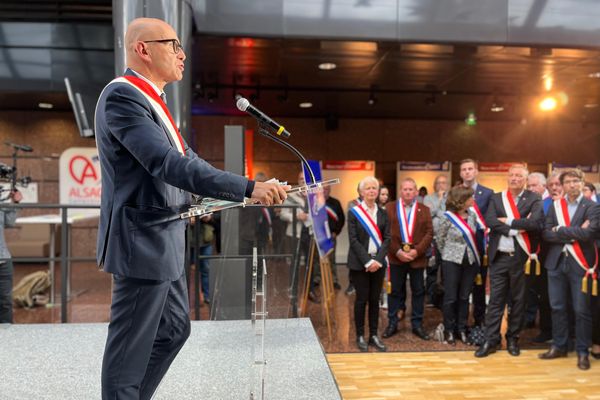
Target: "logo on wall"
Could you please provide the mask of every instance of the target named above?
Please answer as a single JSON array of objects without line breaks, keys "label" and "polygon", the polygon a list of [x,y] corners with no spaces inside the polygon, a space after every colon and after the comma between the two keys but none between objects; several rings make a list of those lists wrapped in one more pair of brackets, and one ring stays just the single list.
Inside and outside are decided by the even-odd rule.
[{"label": "logo on wall", "polygon": [[[60,156],[59,167],[60,204],[74,204],[99,205],[101,198],[101,173],[98,152],[95,147],[76,147],[65,150]],[[99,210],[93,209],[77,209],[69,211],[70,213],[79,214],[97,214]]]}]

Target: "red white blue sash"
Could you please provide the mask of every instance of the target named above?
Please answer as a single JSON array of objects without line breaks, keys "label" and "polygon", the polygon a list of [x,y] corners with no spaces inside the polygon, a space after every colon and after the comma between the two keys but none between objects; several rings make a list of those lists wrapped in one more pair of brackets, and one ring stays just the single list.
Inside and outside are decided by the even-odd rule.
[{"label": "red white blue sash", "polygon": [[326,205],[326,210],[329,217],[333,219],[333,220],[337,222],[339,219],[339,217],[335,211],[332,207]]},{"label": "red white blue sash", "polygon": [[129,75],[114,79],[111,83],[115,82],[126,83],[137,89],[148,101],[165,126],[176,148],[181,154],[185,154],[185,148],[183,140],[168,109],[165,104],[153,88],[149,84],[139,77]]},{"label": "red white blue sash", "polygon": [[[586,275],[595,274],[598,261],[598,251],[595,244],[594,245],[596,253],[595,265],[590,266],[584,256],[580,243],[576,241],[571,244],[565,244],[565,247],[583,270],[586,271]],[[553,205],[556,213],[559,226],[563,227],[567,227],[571,226],[570,216],[569,218],[567,203],[565,198],[561,198],[554,201]]]},{"label": "red white blue sash", "polygon": [[267,222],[270,227],[272,225],[272,221],[271,216],[267,208],[262,208],[261,210],[264,218]]},{"label": "red white blue sash", "polygon": [[[508,218],[513,219],[520,219],[521,217],[511,192],[507,190],[501,193],[504,209]],[[521,247],[530,258],[532,254],[530,241],[528,233],[519,231],[516,237],[517,241]]]},{"label": "red white blue sash", "polygon": [[396,200],[397,206],[397,215],[399,223],[401,236],[404,243],[413,244],[413,237],[415,222],[415,218],[417,211],[418,206],[416,201],[413,201],[410,212],[406,215],[406,210],[402,200]]},{"label": "red white blue sash", "polygon": [[479,266],[481,264],[481,258],[479,253],[477,249],[476,241],[474,232],[465,220],[459,215],[455,213],[447,210],[444,214],[456,228],[460,231],[464,238],[467,244],[473,253]]},{"label": "red white blue sash", "polygon": [[382,234],[377,225],[366,211],[362,204],[359,203],[350,210],[353,213],[374,242],[378,251],[382,244],[383,238]]},{"label": "red white blue sash", "polygon": [[483,216],[477,204],[477,203],[474,202],[472,207],[470,207],[470,210],[475,214],[476,220],[478,227],[485,233],[483,234],[487,236],[488,232],[488,229]]}]

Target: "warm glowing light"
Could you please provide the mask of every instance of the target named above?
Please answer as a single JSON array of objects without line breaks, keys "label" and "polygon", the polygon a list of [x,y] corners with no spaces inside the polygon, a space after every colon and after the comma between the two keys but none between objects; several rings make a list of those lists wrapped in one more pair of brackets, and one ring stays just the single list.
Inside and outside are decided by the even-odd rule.
[{"label": "warm glowing light", "polygon": [[39,104],[38,102],[38,107],[44,109],[52,109],[54,104],[45,102],[40,102]]},{"label": "warm glowing light", "polygon": [[323,63],[319,64],[318,68],[321,70],[325,70],[325,71],[334,69],[338,66],[334,63],[328,62]]},{"label": "warm glowing light", "polygon": [[553,78],[548,76],[544,78],[544,87],[546,91],[548,91],[552,90],[553,84]]},{"label": "warm glowing light", "polygon": [[299,104],[299,107],[302,108],[310,108],[314,105],[310,102],[303,102]]},{"label": "warm glowing light", "polygon": [[540,101],[539,106],[540,110],[545,112],[552,111],[556,109],[558,103],[556,99],[557,98],[551,97],[553,96],[549,96],[544,98],[544,99]]}]

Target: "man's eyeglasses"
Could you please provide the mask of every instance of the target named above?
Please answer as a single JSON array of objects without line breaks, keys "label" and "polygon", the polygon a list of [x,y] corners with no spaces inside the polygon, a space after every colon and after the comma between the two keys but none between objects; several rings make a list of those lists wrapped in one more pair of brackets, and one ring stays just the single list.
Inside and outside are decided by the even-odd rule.
[{"label": "man's eyeglasses", "polygon": [[571,179],[569,180],[564,180],[563,185],[576,184],[580,183],[582,181],[579,179]]},{"label": "man's eyeglasses", "polygon": [[142,41],[144,43],[164,43],[171,42],[174,53],[177,54],[181,51],[183,51],[183,47],[177,39],[162,39],[158,40],[154,40]]}]

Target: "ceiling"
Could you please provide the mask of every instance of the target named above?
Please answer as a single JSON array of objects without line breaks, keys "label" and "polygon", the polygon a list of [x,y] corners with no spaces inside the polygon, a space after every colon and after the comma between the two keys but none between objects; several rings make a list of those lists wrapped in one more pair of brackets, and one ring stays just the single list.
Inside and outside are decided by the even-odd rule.
[{"label": "ceiling", "polygon": [[[395,42],[367,42],[211,37],[197,36],[192,51],[193,72],[194,114],[235,114],[234,93],[241,93],[262,111],[273,116],[300,117],[328,117],[447,119],[464,119],[469,112],[474,112],[478,119],[501,120],[517,120],[538,116],[537,103],[544,93],[558,94],[564,107],[554,113],[559,119],[572,121],[589,120],[600,121],[599,107],[600,79],[588,76],[600,71],[600,51],[587,49],[561,49],[518,47],[427,44],[402,44]],[[553,89],[548,93],[544,88],[545,76],[553,77]],[[325,62],[337,64],[334,70],[319,70],[318,65]],[[492,104],[504,106],[503,112],[491,112]],[[313,106],[307,109],[299,108],[300,102],[311,102]]]}]

